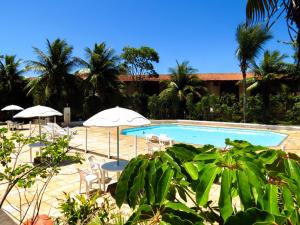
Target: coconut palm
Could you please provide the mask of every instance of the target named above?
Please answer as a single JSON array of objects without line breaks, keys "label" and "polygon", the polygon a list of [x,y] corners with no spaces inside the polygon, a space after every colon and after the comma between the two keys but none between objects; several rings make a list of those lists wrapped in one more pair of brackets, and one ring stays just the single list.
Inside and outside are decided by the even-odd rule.
[{"label": "coconut palm", "polygon": [[[268,27],[272,27],[278,20],[280,16],[285,16],[286,22],[290,36],[293,42],[297,42],[299,47],[300,39],[300,32],[299,34],[300,26],[300,0],[247,0],[246,13],[247,18],[247,22],[250,23],[258,21],[262,21],[266,23]],[[298,48],[297,52],[298,64],[300,57],[300,48]],[[296,39],[295,41],[293,33],[296,34]]]},{"label": "coconut palm", "polygon": [[264,44],[273,37],[266,28],[259,25],[253,26],[249,26],[242,24],[237,27],[236,36],[236,40],[238,44],[238,47],[236,51],[236,55],[239,61],[239,65],[243,76],[243,114],[244,122],[246,122],[246,110],[247,106],[246,91],[246,74],[249,67],[249,63],[255,59],[258,55],[262,49]]},{"label": "coconut palm", "polygon": [[15,104],[20,104],[24,106],[29,104],[30,99],[26,98],[26,95],[24,91],[24,88],[26,84],[26,80],[22,76],[25,71],[24,68],[21,68],[22,64],[22,60],[17,59],[15,55],[7,55],[0,57],[0,92],[1,98],[0,105]]},{"label": "coconut palm", "polygon": [[8,91],[11,91],[15,82],[19,82],[21,80],[21,76],[24,72],[24,69],[20,69],[21,63],[23,62],[19,59],[16,59],[16,56],[14,55],[5,55],[0,58],[0,77],[2,89],[5,86]]},{"label": "coconut palm", "polygon": [[176,67],[172,68],[169,69],[169,70],[171,74],[171,79],[167,84],[166,88],[160,93],[160,96],[166,95],[166,96],[171,94],[169,93],[172,93],[177,96],[181,104],[181,114],[184,113],[185,108],[186,104],[186,99],[188,94],[192,93],[195,97],[199,99],[203,94],[207,92],[206,88],[204,87],[202,81],[194,74],[198,71],[197,70],[190,66],[188,61],[183,61],[185,62],[180,63],[176,60]]},{"label": "coconut palm", "polygon": [[88,73],[88,77],[85,81],[85,90],[87,97],[93,97],[95,96],[100,99],[100,106],[106,108],[114,105],[120,96],[120,90],[122,87],[122,83],[119,79],[120,69],[119,58],[115,54],[114,50],[110,48],[107,48],[106,44],[104,42],[94,45],[93,49],[87,48],[85,49],[87,57],[87,61],[82,61],[83,65],[87,68]]},{"label": "coconut palm", "polygon": [[74,84],[75,76],[71,75],[72,70],[76,67],[79,62],[79,58],[72,57],[73,48],[67,44],[64,40],[57,39],[51,43],[48,39],[46,45],[47,50],[45,52],[35,47],[33,49],[37,56],[38,61],[29,61],[27,69],[36,72],[39,76],[30,81],[27,86],[29,96],[30,94],[37,98],[36,103],[49,105],[55,108],[60,108],[68,104],[71,96],[71,92],[75,85]]},{"label": "coconut palm", "polygon": [[248,91],[257,90],[262,94],[264,109],[264,119],[266,123],[268,121],[269,113],[269,95],[271,91],[277,91],[286,87],[282,82],[277,82],[281,79],[287,75],[286,70],[286,65],[284,60],[287,56],[277,51],[269,52],[271,51],[265,51],[262,61],[258,65],[254,62],[252,65],[252,70],[254,74],[254,78],[249,78],[248,81],[251,85],[247,89]]}]

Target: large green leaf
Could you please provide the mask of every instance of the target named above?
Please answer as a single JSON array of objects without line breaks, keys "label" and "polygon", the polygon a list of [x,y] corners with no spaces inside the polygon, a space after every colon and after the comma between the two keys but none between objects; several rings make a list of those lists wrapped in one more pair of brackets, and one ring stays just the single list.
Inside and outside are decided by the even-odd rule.
[{"label": "large green leaf", "polygon": [[287,171],[291,178],[294,179],[298,186],[300,186],[300,169],[299,165],[295,160],[291,159],[288,159],[284,161],[287,163],[287,167],[288,171]]},{"label": "large green leaf", "polygon": [[278,198],[277,200],[278,194],[278,188],[276,185],[270,184],[268,184],[264,187],[266,187],[265,193],[263,197],[263,208],[264,210],[269,212],[272,214],[278,215],[280,214],[278,206]]},{"label": "large green leaf", "polygon": [[229,170],[228,168],[224,168],[221,179],[221,187],[219,201],[219,206],[221,215],[225,222],[227,218],[232,215],[233,211],[232,204],[231,189],[232,175],[233,171]]},{"label": "large green leaf", "polygon": [[168,147],[167,153],[170,153],[170,155],[174,155],[175,157],[176,158],[181,161],[192,161],[195,155],[198,154],[199,154],[199,150],[193,147],[194,148],[187,148],[186,145],[174,145],[173,147],[169,148]]},{"label": "large green leaf", "polygon": [[[192,221],[190,221],[188,217],[186,218],[184,218],[175,214],[171,213],[167,213],[169,214],[164,214],[162,218],[163,221],[166,222],[167,222],[172,225],[192,225],[196,224]],[[200,225],[204,224],[201,222],[203,221],[196,223]]]},{"label": "large green leaf", "polygon": [[273,215],[266,211],[261,210],[256,208],[250,208],[245,211],[241,211],[234,215],[228,218],[224,225],[273,225],[277,224]]},{"label": "large green leaf", "polygon": [[134,208],[138,202],[138,201],[141,196],[140,197],[140,192],[144,189],[145,181],[146,170],[149,161],[146,159],[144,159],[138,171],[138,173],[137,175],[134,179],[132,187],[130,188],[129,199],[129,205]]},{"label": "large green leaf", "polygon": [[173,175],[174,175],[174,171],[172,169],[168,168],[169,169],[165,170],[161,177],[160,177],[158,182],[157,185],[157,199],[157,203],[158,203],[162,204],[165,199],[169,190],[169,189]]},{"label": "large green leaf", "polygon": [[180,167],[174,160],[171,155],[170,156],[167,152],[163,152],[163,154],[161,156],[163,162],[166,162],[172,166],[177,172],[180,172],[181,171]]},{"label": "large green leaf", "polygon": [[156,162],[155,160],[151,160],[148,165],[146,173],[145,184],[145,190],[147,198],[149,204],[153,205],[155,202],[155,187],[153,187],[152,179],[153,180],[157,179],[156,178],[156,168],[155,166]]},{"label": "large green leaf", "polygon": [[294,210],[294,203],[293,196],[291,192],[287,186],[286,185],[282,187],[282,193],[284,204],[284,209],[290,212]]},{"label": "large green leaf", "polygon": [[272,164],[278,157],[278,155],[277,150],[267,150],[269,151],[264,151],[259,154],[258,155],[259,159],[263,161],[264,164]]},{"label": "large green leaf", "polygon": [[222,169],[213,164],[208,164],[208,165],[204,167],[201,171],[199,175],[199,184],[197,185],[196,194],[196,199],[198,204],[202,206],[206,204],[207,203],[211,187],[218,173],[219,174],[221,170]]},{"label": "large green leaf", "polygon": [[175,202],[168,202],[164,205],[166,208],[170,208],[176,211],[182,211],[187,213],[191,213],[195,214],[196,212],[192,209],[185,205],[186,204]]},{"label": "large green leaf", "polygon": [[213,153],[215,152],[211,153],[201,153],[195,156],[194,159],[195,161],[206,160],[211,160],[218,159],[222,157],[222,154],[218,152]]},{"label": "large green leaf", "polygon": [[237,172],[238,189],[238,193],[242,204],[245,210],[246,209],[247,209],[254,206],[250,188],[250,185],[247,174],[246,175],[245,171],[239,170]]},{"label": "large green leaf", "polygon": [[183,164],[183,166],[187,172],[193,180],[197,180],[198,178],[198,170],[196,166],[191,162],[187,162]]},{"label": "large green leaf", "polygon": [[118,183],[116,189],[116,202],[119,207],[124,203],[127,197],[127,193],[130,188],[129,186],[128,188],[128,183],[131,177],[131,176],[137,168],[140,163],[140,159],[139,158],[135,158],[131,160],[122,173],[118,181]]},{"label": "large green leaf", "polygon": [[153,216],[153,210],[151,206],[142,204],[144,205],[140,205],[138,209],[131,215],[125,224],[126,225],[133,225],[137,224],[140,220],[144,220],[145,217],[148,218]]}]

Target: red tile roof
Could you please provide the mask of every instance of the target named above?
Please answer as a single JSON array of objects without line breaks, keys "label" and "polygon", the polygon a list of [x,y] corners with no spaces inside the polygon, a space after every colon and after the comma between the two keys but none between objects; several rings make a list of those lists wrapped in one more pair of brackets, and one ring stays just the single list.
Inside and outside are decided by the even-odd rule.
[{"label": "red tile roof", "polygon": [[[200,79],[204,81],[237,81],[242,80],[242,74],[240,73],[202,73],[200,74],[196,74],[196,76]],[[157,77],[151,76],[143,76],[143,80],[146,81],[159,81],[170,80],[171,76],[170,74],[162,74]],[[128,75],[120,75],[119,77],[121,81],[126,82],[132,81],[132,76]],[[89,73],[79,73],[75,75],[78,76],[82,79],[84,80],[87,78],[88,74]],[[251,73],[247,73],[247,77],[253,77],[253,74]]]},{"label": "red tile roof", "polygon": [[[242,80],[242,74],[240,73],[204,73],[202,74],[196,74],[196,76],[200,79],[204,81],[237,81]],[[160,75],[160,80],[168,80],[170,79],[170,75]],[[253,77],[253,75],[252,73],[248,73],[247,75],[248,79],[249,77]]]}]

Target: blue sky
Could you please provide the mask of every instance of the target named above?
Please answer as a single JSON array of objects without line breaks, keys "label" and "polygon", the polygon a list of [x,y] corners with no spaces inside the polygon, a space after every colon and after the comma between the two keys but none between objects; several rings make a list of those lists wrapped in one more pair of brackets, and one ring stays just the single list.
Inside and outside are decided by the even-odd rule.
[{"label": "blue sky", "polygon": [[[0,54],[14,54],[23,59],[36,59],[31,46],[45,50],[45,39],[63,38],[74,47],[74,55],[84,57],[84,48],[93,46],[94,42],[105,42],[115,49],[117,53],[121,53],[122,48],[127,45],[137,47],[144,45],[152,47],[158,51],[160,56],[160,63],[156,65],[156,70],[160,73],[167,73],[169,67],[175,66],[175,60],[187,60],[200,72],[239,72],[238,63],[235,57],[235,50],[237,46],[235,39],[235,32],[237,25],[245,20],[245,10],[246,0],[221,0],[213,1],[191,0],[57,0],[10,0],[1,2],[0,19],[1,23],[0,44]],[[283,53],[292,54],[291,48],[277,41],[289,40],[287,31],[284,22],[280,21],[273,29],[274,39],[268,43],[266,47],[273,50],[278,49]]]}]

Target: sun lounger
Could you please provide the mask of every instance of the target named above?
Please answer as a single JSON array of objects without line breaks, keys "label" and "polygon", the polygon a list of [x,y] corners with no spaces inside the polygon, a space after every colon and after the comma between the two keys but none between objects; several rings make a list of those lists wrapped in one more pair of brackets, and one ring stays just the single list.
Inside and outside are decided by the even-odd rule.
[{"label": "sun lounger", "polygon": [[48,123],[45,125],[43,125],[43,133],[45,133],[49,138],[53,139],[64,136],[68,136],[71,137],[77,133],[73,131],[72,131],[68,128],[63,128],[58,125],[55,123]]},{"label": "sun lounger", "polygon": [[164,134],[161,134],[159,137],[159,144],[162,145],[167,145],[172,146],[173,144],[173,140],[171,138]]}]

